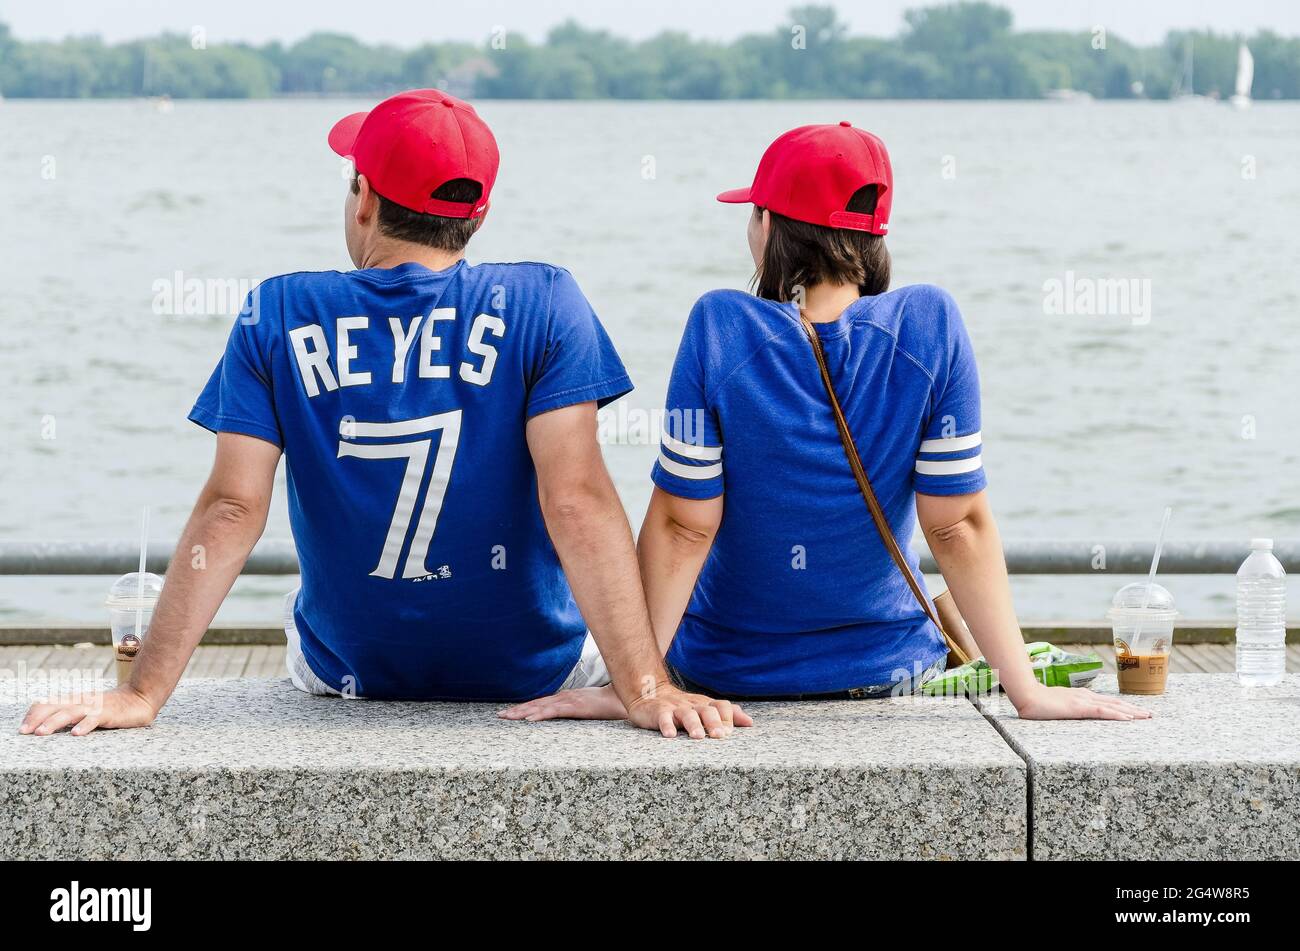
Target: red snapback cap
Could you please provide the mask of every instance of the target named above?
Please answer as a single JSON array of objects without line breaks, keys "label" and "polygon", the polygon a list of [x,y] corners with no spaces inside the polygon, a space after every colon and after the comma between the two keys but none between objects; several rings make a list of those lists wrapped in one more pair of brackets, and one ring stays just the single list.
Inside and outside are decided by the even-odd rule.
[{"label": "red snapback cap", "polygon": [[[720,202],[739,203],[751,202],[786,217],[826,227],[859,230],[882,236],[887,232],[892,202],[892,170],[885,145],[879,138],[844,121],[836,125],[813,125],[796,128],[779,136],[762,155],[752,186],[723,192],[716,197]],[[845,210],[853,194],[861,187],[878,185],[877,205],[873,214],[853,213]]]},{"label": "red snapback cap", "polygon": [[[477,218],[487,210],[500,159],[495,137],[470,104],[435,89],[405,91],[383,101],[368,112],[354,113],[338,121],[329,132],[328,143],[335,152],[351,160],[359,173],[364,174],[380,195],[410,210],[444,217]],[[464,178],[482,185],[482,194],[476,202],[451,202],[431,198],[433,192],[448,181]]]}]

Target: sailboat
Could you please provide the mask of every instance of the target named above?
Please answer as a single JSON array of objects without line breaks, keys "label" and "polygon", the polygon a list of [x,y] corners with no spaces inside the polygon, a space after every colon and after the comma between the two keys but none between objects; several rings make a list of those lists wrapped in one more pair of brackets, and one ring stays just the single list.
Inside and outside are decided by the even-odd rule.
[{"label": "sailboat", "polygon": [[153,64],[150,48],[146,45],[143,51],[141,90],[142,96],[147,99],[157,112],[164,114],[172,113],[174,106],[169,94],[150,95],[150,87],[152,86]]},{"label": "sailboat", "polygon": [[1245,43],[1241,43],[1238,52],[1238,60],[1234,93],[1229,100],[1232,106],[1237,109],[1245,109],[1251,106],[1251,89],[1253,84],[1254,64],[1253,57]]},{"label": "sailboat", "polygon": [[1196,94],[1194,90],[1194,42],[1190,36],[1185,39],[1184,50],[1184,62],[1182,71],[1176,78],[1170,93],[1170,99],[1180,103],[1203,103],[1209,101],[1209,97]]}]

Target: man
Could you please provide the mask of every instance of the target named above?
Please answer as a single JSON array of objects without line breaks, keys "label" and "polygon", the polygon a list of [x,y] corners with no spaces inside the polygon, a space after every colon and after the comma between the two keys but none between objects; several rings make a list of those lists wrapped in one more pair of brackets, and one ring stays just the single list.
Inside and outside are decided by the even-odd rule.
[{"label": "man", "polygon": [[380,698],[516,700],[607,682],[605,667],[634,724],[674,736],[680,726],[693,738],[720,737],[751,721],[733,705],[680,691],[669,682],[652,633],[627,519],[605,469],[596,438],[596,409],[632,388],[606,333],[568,271],[543,264],[466,264],[463,249],[486,215],[499,160],[495,138],[471,106],[434,89],[400,94],[334,125],[328,144],[354,164],[343,224],[354,271],[297,273],[269,279],[253,292],[190,419],[218,434],[214,468],[183,534],[132,678],[93,706],[69,702],[33,705],[20,730],[29,733],[147,725],[163,706],[264,527],[279,457],[285,454],[291,519],[303,584],[286,604],[287,663],[294,686],[309,693]]}]

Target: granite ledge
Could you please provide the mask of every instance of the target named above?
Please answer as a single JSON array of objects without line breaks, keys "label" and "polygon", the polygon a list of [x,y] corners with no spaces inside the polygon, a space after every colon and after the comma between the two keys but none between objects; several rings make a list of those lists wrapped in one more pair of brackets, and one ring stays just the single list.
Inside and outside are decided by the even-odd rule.
[{"label": "granite ledge", "polygon": [[[846,858],[1023,859],[1027,848],[1025,764],[969,702],[918,698],[865,702],[752,705],[758,725],[724,741],[666,740],[621,723],[513,723],[496,719],[494,705],[395,703],[308,697],[281,680],[186,680],[152,728],[33,738],[0,729],[0,858]],[[0,716],[15,724],[28,701],[24,683],[0,680]]]},{"label": "granite ledge", "polygon": [[[1173,860],[1300,859],[1300,675],[1289,674],[1279,687],[1245,688],[1230,674],[1171,674],[1166,694],[1156,697],[1125,697],[1152,710],[1152,719],[1127,722],[1077,721],[1037,722],[1019,720],[1005,698],[984,698],[979,703],[1031,768],[1032,858],[1037,859],[1169,859]],[[1093,689],[1116,695],[1115,677],[1099,677]]]}]

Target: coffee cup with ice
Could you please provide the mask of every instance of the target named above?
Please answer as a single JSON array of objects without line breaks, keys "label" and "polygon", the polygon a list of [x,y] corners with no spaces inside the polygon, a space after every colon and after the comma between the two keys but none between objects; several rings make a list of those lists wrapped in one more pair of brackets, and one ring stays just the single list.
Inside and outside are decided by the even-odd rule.
[{"label": "coffee cup with ice", "polygon": [[120,577],[112,586],[106,602],[110,617],[110,626],[117,683],[123,685],[128,681],[133,662],[147,633],[154,609],[163,587],[163,578],[150,572],[130,572]]},{"label": "coffee cup with ice", "polygon": [[1165,693],[1175,620],[1178,616],[1171,593],[1159,584],[1143,581],[1126,585],[1117,592],[1107,615],[1112,627],[1119,692],[1126,694],[1157,695]]}]

